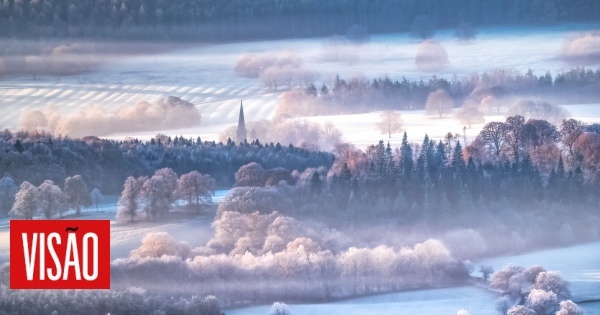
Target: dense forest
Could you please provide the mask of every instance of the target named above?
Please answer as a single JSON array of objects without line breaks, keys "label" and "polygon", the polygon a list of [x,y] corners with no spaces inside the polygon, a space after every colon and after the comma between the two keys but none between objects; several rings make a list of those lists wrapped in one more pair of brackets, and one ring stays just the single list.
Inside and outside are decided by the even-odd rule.
[{"label": "dense forest", "polygon": [[[597,192],[600,143],[597,125],[588,125],[572,119],[563,121],[559,128],[545,121],[512,116],[503,121],[487,123],[475,140],[464,148],[459,137],[449,136],[443,141],[433,141],[426,136],[421,145],[408,143],[406,133],[401,146],[395,149],[381,141],[363,151],[344,143],[336,148],[336,160],[331,168],[311,168],[272,179],[273,173],[257,163],[244,164],[235,174],[236,186],[219,204],[213,224],[214,236],[205,246],[193,248],[165,233],[148,234],[129,257],[115,260],[112,266],[115,287],[164,283],[159,291],[175,294],[189,290],[203,294],[216,294],[226,306],[245,302],[258,303],[276,300],[297,301],[313,301],[409,289],[457,285],[469,280],[474,267],[469,261],[490,255],[517,253],[532,249],[597,239],[600,235]],[[506,310],[518,303],[530,308],[545,307],[534,303],[533,296],[555,293],[550,308],[558,310],[560,301],[570,298],[565,281],[556,272],[548,272],[538,266],[527,269],[508,266],[492,276],[490,286],[508,299]],[[509,278],[520,273],[519,288],[509,284]],[[482,267],[485,282],[492,272]],[[170,270],[166,275],[157,270]]]},{"label": "dense forest", "polygon": [[407,31],[416,18],[426,16],[436,28],[456,27],[459,23],[469,23],[474,25],[493,24],[519,24],[592,21],[600,18],[600,2],[592,0],[541,0],[529,1],[507,0],[404,0],[400,1],[388,0],[309,1],[303,0],[281,1],[247,1],[227,2],[216,0],[184,0],[164,1],[142,0],[81,1],[67,0],[5,0],[0,3],[0,36],[39,37],[89,37],[157,39],[191,39],[216,41],[258,38],[322,36],[345,33],[352,25],[360,24],[373,33]]},{"label": "dense forest", "polygon": [[0,134],[0,174],[11,177],[18,184],[26,180],[37,186],[47,179],[61,184],[67,176],[80,175],[90,188],[98,188],[106,194],[115,194],[120,192],[127,177],[151,175],[155,170],[166,167],[172,168],[178,175],[196,170],[214,177],[218,187],[230,187],[234,181],[234,174],[240,166],[253,162],[258,162],[269,168],[283,167],[290,170],[297,169],[302,170],[308,167],[330,166],[334,159],[331,153],[310,151],[289,145],[252,143],[244,143],[237,145],[231,141],[227,143],[204,142],[200,139],[186,139],[179,137],[158,136],[149,141],[131,140],[119,141],[107,140],[90,137],[79,139],[56,137],[42,133],[12,132],[5,130]]}]

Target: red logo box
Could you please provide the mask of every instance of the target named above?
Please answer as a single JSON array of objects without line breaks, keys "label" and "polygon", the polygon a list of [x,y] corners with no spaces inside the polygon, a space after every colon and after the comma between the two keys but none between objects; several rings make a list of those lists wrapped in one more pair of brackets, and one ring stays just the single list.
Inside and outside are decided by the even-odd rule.
[{"label": "red logo box", "polygon": [[10,289],[110,289],[110,220],[10,220]]}]

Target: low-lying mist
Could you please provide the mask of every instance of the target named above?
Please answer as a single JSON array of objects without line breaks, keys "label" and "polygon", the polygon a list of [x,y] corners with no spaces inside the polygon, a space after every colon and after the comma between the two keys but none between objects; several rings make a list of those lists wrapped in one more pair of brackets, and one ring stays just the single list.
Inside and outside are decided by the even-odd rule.
[{"label": "low-lying mist", "polygon": [[91,105],[83,107],[72,113],[64,114],[57,105],[48,105],[42,110],[26,110],[21,114],[20,128],[30,131],[46,131],[57,136],[83,137],[88,136],[103,136],[118,133],[159,130],[164,129],[175,129],[197,125],[201,123],[201,115],[193,104],[174,96],[168,96],[154,103],[140,102],[132,106],[124,104],[110,111],[99,105]]},{"label": "low-lying mist", "polygon": [[570,63],[578,65],[596,65],[600,63],[600,31],[594,31],[592,32],[586,32],[573,35],[565,40],[560,55],[562,59]]}]

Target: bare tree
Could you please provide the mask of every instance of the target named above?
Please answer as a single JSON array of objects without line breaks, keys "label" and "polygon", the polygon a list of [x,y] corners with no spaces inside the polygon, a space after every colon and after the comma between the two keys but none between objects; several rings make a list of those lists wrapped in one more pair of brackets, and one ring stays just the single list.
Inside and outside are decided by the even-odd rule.
[{"label": "bare tree", "polygon": [[270,67],[265,70],[265,71],[261,73],[260,77],[263,83],[269,90],[269,92],[272,92],[277,91],[278,87],[282,82],[282,80],[280,76],[280,69],[276,67]]},{"label": "bare tree", "polygon": [[506,143],[510,150],[509,154],[512,154],[515,161],[519,163],[519,158],[522,147],[523,133],[525,122],[524,116],[516,115],[507,118],[505,123],[506,133]]},{"label": "bare tree", "polygon": [[492,152],[496,157],[499,157],[505,145],[507,129],[505,124],[501,122],[491,122],[486,124],[480,132],[479,137],[483,142]]},{"label": "bare tree", "polygon": [[458,111],[455,116],[459,120],[461,124],[464,124],[468,125],[468,128],[471,128],[472,124],[479,124],[485,122],[485,119],[483,114],[475,104],[469,104],[471,103],[463,105]]},{"label": "bare tree", "polygon": [[403,122],[402,115],[395,111],[389,110],[383,112],[380,116],[380,120],[377,124],[377,127],[381,134],[388,134],[388,138],[391,138],[392,134],[400,132],[403,130]]},{"label": "bare tree", "polygon": [[446,113],[453,107],[453,101],[451,97],[447,91],[443,89],[438,89],[437,91],[430,93],[427,99],[425,108],[427,115],[438,115],[440,118]]},{"label": "bare tree", "polygon": [[568,149],[571,156],[573,155],[573,144],[577,141],[578,137],[584,133],[585,129],[585,124],[581,121],[573,119],[565,119],[562,123],[560,129],[560,133],[562,137],[562,142]]}]

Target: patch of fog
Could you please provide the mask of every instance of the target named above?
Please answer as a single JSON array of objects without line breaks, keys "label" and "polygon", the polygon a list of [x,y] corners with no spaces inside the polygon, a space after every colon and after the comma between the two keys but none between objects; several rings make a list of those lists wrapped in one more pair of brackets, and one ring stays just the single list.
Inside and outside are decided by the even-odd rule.
[{"label": "patch of fog", "polygon": [[[323,38],[296,39],[234,43],[198,46],[150,55],[137,56],[114,60],[101,66],[92,73],[63,77],[40,76],[34,81],[29,77],[14,77],[0,89],[0,113],[11,111],[0,116],[0,124],[4,127],[13,129],[17,127],[19,111],[14,109],[27,110],[40,109],[49,104],[56,104],[67,114],[87,105],[99,104],[107,111],[144,101],[153,102],[168,95],[172,95],[195,104],[203,117],[202,126],[169,132],[199,135],[208,140],[223,130],[211,131],[215,125],[236,124],[239,99],[244,98],[247,120],[269,119],[273,117],[281,89],[276,93],[269,94],[258,79],[246,78],[236,75],[233,68],[240,54],[280,51],[288,49],[302,57],[304,68],[318,70],[323,73],[322,81],[331,80],[336,73],[348,77],[359,74],[368,77],[389,75],[393,79],[400,79],[403,75],[409,79],[429,78],[432,74],[420,72],[413,62],[420,42],[405,33],[376,35],[372,36],[370,42],[361,46],[359,50],[351,50],[357,56],[349,60],[333,61],[323,59]],[[453,30],[440,30],[433,39],[443,44],[448,54],[450,62],[438,75],[448,77],[495,69],[513,69],[525,72],[530,67],[535,73],[556,72],[571,68],[557,57],[565,38],[575,31],[587,31],[599,28],[597,24],[566,24],[547,27],[492,27],[479,30],[477,39],[469,43],[454,40]],[[370,143],[382,136],[368,132],[375,127],[365,125]],[[456,128],[458,124],[450,123],[444,131],[462,132],[462,127]],[[406,112],[405,117],[409,126],[413,122],[411,114]],[[349,130],[348,140],[354,139],[355,126]],[[423,132],[409,129],[414,136],[422,137]],[[170,130],[153,130],[152,135]],[[435,121],[436,130],[439,121]]]}]

